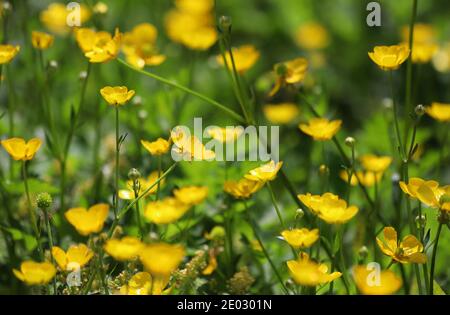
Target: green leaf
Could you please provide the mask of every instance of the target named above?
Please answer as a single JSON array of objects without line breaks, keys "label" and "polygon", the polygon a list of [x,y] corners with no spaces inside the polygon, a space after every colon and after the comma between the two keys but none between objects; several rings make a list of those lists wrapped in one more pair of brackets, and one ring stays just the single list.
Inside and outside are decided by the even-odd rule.
[{"label": "green leaf", "polygon": [[34,236],[26,234],[24,234],[23,237],[26,249],[29,251],[33,251],[37,246],[37,244],[38,244],[36,239]]},{"label": "green leaf", "polygon": [[436,295],[446,295],[446,294],[437,282],[434,280],[433,294]]},{"label": "green leaf", "polygon": [[10,233],[13,239],[13,240],[17,241],[18,240],[22,240],[24,236],[22,232],[23,231],[17,230],[19,229],[9,228],[4,228],[4,230]]}]

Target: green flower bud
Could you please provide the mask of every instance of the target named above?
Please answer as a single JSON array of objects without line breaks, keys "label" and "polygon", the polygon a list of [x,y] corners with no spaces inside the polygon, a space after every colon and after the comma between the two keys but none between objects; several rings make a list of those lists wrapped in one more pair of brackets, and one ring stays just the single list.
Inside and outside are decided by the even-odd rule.
[{"label": "green flower bud", "polygon": [[295,218],[297,220],[299,220],[303,218],[305,214],[303,210],[300,208],[299,207],[296,211]]},{"label": "green flower bud", "polygon": [[139,171],[137,169],[133,168],[128,172],[128,178],[131,180],[135,181],[141,177],[141,175]]},{"label": "green flower bud", "polygon": [[359,258],[363,260],[367,258],[368,254],[368,252],[369,252],[367,247],[366,246],[362,246],[358,251]]},{"label": "green flower bud", "polygon": [[36,199],[36,203],[39,209],[47,209],[52,205],[53,201],[51,195],[45,192],[37,195]]},{"label": "green flower bud", "polygon": [[219,19],[219,24],[221,27],[222,31],[229,31],[232,25],[232,21],[231,17],[227,16],[221,16]]},{"label": "green flower bud", "polygon": [[347,137],[345,140],[345,144],[349,147],[351,148],[354,147],[355,141],[356,140],[352,137]]},{"label": "green flower bud", "polygon": [[416,106],[415,109],[415,114],[419,117],[423,116],[425,112],[425,107],[422,105],[420,104]]},{"label": "green flower bud", "polygon": [[427,219],[425,214],[423,214],[419,216],[416,216],[415,221],[416,225],[418,229],[421,229],[425,227],[427,222]]}]

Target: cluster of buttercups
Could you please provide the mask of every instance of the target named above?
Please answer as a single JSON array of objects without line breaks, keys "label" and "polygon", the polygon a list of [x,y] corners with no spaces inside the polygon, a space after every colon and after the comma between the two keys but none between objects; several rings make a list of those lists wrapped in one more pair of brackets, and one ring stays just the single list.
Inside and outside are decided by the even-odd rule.
[{"label": "cluster of buttercups", "polygon": [[[182,245],[158,242],[146,243],[137,237],[125,236],[121,238],[108,238],[102,247],[108,255],[121,262],[139,260],[146,270],[136,273],[118,292],[125,294],[161,294],[169,282],[170,277],[184,259],[186,252]],[[157,29],[148,22],[136,26],[128,33],[123,34],[116,30],[114,34],[87,28],[77,28],[72,31],[81,50],[90,63],[104,63],[115,59],[122,50],[128,63],[137,68],[156,66],[164,62],[167,58],[157,50]],[[131,201],[138,198],[146,201],[144,217],[153,224],[166,225],[177,221],[194,206],[203,202],[208,194],[208,187],[188,186],[173,190],[173,196],[147,201],[151,197],[155,195],[164,183],[160,171],[154,171],[146,178],[133,178],[117,193],[121,199]],[[166,16],[165,23],[168,36],[174,41],[194,50],[206,50],[216,42],[218,37],[212,14],[212,1],[178,1],[175,8]],[[303,286],[316,286],[328,283],[342,276],[341,272],[334,271],[328,272],[328,266],[314,260],[303,251],[314,245],[319,238],[319,229],[304,228],[284,229],[280,232],[282,239],[298,252],[298,258],[287,262],[287,266],[295,282]],[[330,192],[321,195],[299,194],[298,199],[314,215],[328,224],[343,225],[356,216],[360,209]],[[438,209],[443,220],[448,220],[450,209],[450,186],[441,186],[436,182],[412,177],[408,183],[400,182],[400,187],[404,193],[430,207]],[[400,243],[394,228],[387,226],[384,230],[384,242],[377,237],[377,243],[383,253],[399,263],[425,263],[427,259],[422,243],[413,235],[406,235]],[[142,145],[152,156],[159,157],[168,153],[172,144],[177,152],[198,159],[207,160],[214,157],[214,152],[205,149],[199,139],[174,130],[168,139],[160,138],[153,141],[141,140]],[[226,193],[237,199],[244,200],[250,198],[269,182],[274,180],[284,162],[270,162],[249,171],[239,181],[225,181],[223,188]],[[102,232],[110,211],[108,204],[97,204],[87,209],[80,207],[65,211],[65,217],[81,236],[87,236]],[[344,170],[338,175],[352,186],[360,185],[370,187],[379,182],[392,161],[392,157],[367,154],[359,157],[363,170],[350,173]],[[306,79],[309,63],[304,57],[275,64],[273,72],[275,83],[268,96],[273,96],[283,88],[288,88],[301,83]],[[71,245],[66,251],[56,246],[51,248],[51,255],[62,273],[86,266],[94,256],[94,251],[84,244]],[[369,287],[366,282],[368,272],[364,266],[355,266],[353,270],[356,284],[363,294],[387,294],[396,292],[401,286],[402,282],[394,272],[386,270],[381,273],[381,286]],[[19,279],[31,285],[49,284],[58,270],[51,262],[25,261],[14,273]],[[411,56],[407,44],[392,46],[378,46],[368,55],[382,70],[389,71],[395,70]],[[328,141],[334,139],[342,125],[342,121],[316,117],[298,125],[301,131],[316,141]],[[34,138],[28,141],[21,138],[11,138],[0,142],[6,151],[17,161],[31,161],[42,144],[40,139]],[[299,45],[312,51],[318,51],[326,46],[329,40],[325,30],[313,23],[299,30]],[[298,106],[290,103],[267,104],[263,109],[266,119],[273,123],[289,124],[299,116]],[[411,57],[414,63],[428,63],[437,50],[437,45],[427,35],[419,36],[428,30],[426,26],[420,25],[415,38],[415,48]],[[41,19],[51,32],[58,34],[66,34],[71,31],[65,23],[66,9],[57,4],[53,4],[41,14]],[[232,49],[236,70],[242,75],[259,60],[260,54],[252,44]],[[101,88],[100,94],[109,105],[119,108],[131,100],[136,92],[123,86]],[[431,117],[443,122],[450,122],[450,104],[434,103],[425,110]],[[54,36],[43,32],[33,31],[31,41],[34,48],[41,50],[49,49],[54,42]],[[20,46],[0,45],[0,64],[6,64],[12,61],[20,51]],[[210,135],[221,142],[232,141],[239,137],[239,132],[230,133],[225,129],[210,130]],[[217,63],[223,66],[231,61],[231,55],[227,52],[224,58],[217,56]],[[83,7],[81,20],[86,21],[91,14]],[[303,41],[313,33],[314,42]],[[97,6],[98,13],[104,11],[104,6]],[[210,264],[208,274],[215,269]],[[193,150],[198,144],[202,150]]]}]

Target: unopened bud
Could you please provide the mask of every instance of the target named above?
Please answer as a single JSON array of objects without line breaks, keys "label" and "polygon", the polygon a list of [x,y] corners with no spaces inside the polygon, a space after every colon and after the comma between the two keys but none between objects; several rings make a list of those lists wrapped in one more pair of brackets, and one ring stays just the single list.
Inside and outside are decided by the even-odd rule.
[{"label": "unopened bud", "polygon": [[52,205],[53,201],[51,195],[45,192],[37,195],[36,200],[37,207],[40,209],[47,209]]},{"label": "unopened bud", "polygon": [[441,210],[438,215],[438,222],[442,224],[449,224],[450,222],[450,213],[449,211]]},{"label": "unopened bud", "polygon": [[427,219],[425,214],[420,215],[416,216],[415,221],[416,225],[418,229],[421,229],[425,227],[427,222]]},{"label": "unopened bud", "polygon": [[349,147],[351,148],[354,147],[355,141],[356,140],[352,137],[347,137],[345,140],[345,144]]},{"label": "unopened bud", "polygon": [[87,71],[81,71],[79,74],[79,79],[83,81],[84,80],[86,79],[88,74],[87,75]]},{"label": "unopened bud", "polygon": [[136,106],[142,105],[142,97],[140,95],[136,95],[133,99],[133,105],[138,105]]},{"label": "unopened bud", "polygon": [[299,220],[303,218],[305,214],[303,210],[300,208],[299,207],[296,211],[295,218],[297,220]]},{"label": "unopened bud", "polygon": [[382,102],[383,106],[387,109],[391,109],[393,106],[393,100],[390,98],[384,98]]},{"label": "unopened bud", "polygon": [[139,171],[135,168],[132,168],[128,173],[128,178],[131,180],[135,181],[141,177],[141,175]]},{"label": "unopened bud", "polygon": [[366,246],[362,246],[358,251],[359,258],[360,257],[363,261],[368,255],[368,248]]},{"label": "unopened bud", "polygon": [[12,6],[10,2],[6,1],[5,2],[4,1],[2,5],[3,7],[3,13],[6,13],[4,14],[11,12],[12,10]]},{"label": "unopened bud", "polygon": [[94,7],[93,10],[94,13],[99,14],[106,14],[108,11],[108,6],[103,2],[97,2]]},{"label": "unopened bud", "polygon": [[329,173],[329,169],[326,165],[322,164],[321,166],[320,164],[319,170],[319,174],[322,175],[327,175]]},{"label": "unopened bud", "polygon": [[229,31],[232,25],[232,21],[231,17],[227,16],[221,16],[219,19],[219,23],[223,31]]},{"label": "unopened bud", "polygon": [[57,61],[55,60],[50,60],[49,64],[50,68],[55,69],[59,67],[57,66],[59,66]]},{"label": "unopened bud", "polygon": [[425,112],[425,107],[422,105],[420,104],[416,106],[415,109],[415,114],[419,117],[423,116]]}]

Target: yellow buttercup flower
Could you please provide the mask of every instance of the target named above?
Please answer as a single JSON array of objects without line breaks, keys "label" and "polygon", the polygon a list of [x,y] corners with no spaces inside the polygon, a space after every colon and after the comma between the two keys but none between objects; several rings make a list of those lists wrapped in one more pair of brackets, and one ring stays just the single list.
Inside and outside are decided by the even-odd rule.
[{"label": "yellow buttercup flower", "polygon": [[319,230],[317,229],[310,230],[306,228],[299,229],[285,230],[281,232],[281,235],[286,242],[290,245],[295,248],[309,248],[318,240],[319,236]]},{"label": "yellow buttercup flower", "polygon": [[131,32],[123,34],[123,50],[125,54],[127,62],[138,68],[144,68],[146,65],[153,66],[159,65],[165,61],[166,57],[158,53],[156,46],[157,30],[151,23],[141,23],[133,28]]},{"label": "yellow buttercup flower", "polygon": [[105,63],[110,61],[116,58],[120,51],[122,40],[122,34],[116,28],[114,36],[106,32],[90,32],[85,29],[81,32],[77,32],[77,40],[79,44],[81,49],[85,52],[85,57],[87,57],[91,63]]},{"label": "yellow buttercup flower", "polygon": [[[260,54],[258,50],[252,45],[243,45],[232,49],[233,58],[235,65],[236,71],[242,74],[249,70],[258,60],[260,58]],[[225,56],[226,63],[228,68],[232,69],[232,61],[230,53],[226,51]],[[217,62],[224,67],[224,61],[222,55],[218,55],[216,58]]]},{"label": "yellow buttercup flower", "polygon": [[206,198],[208,194],[208,187],[204,186],[188,186],[177,189],[173,191],[175,198],[179,200],[181,202],[187,205],[197,205],[203,202]]},{"label": "yellow buttercup flower", "polygon": [[[68,23],[68,20],[71,20],[68,16],[72,11],[67,8],[65,4],[59,3],[51,3],[48,8],[40,13],[40,19],[42,23],[46,26],[48,30],[59,35],[63,35],[68,33],[71,29]],[[83,3],[80,7],[80,16],[79,14],[81,24],[85,23],[90,18],[91,14],[87,7]]]},{"label": "yellow buttercup flower", "polygon": [[447,194],[449,194],[448,189],[449,186],[440,187],[438,182],[432,180],[426,181],[420,178],[411,178],[407,184],[401,180],[399,184],[402,191],[412,197],[417,199],[428,206],[435,208],[441,208],[441,197]]},{"label": "yellow buttercup flower", "polygon": [[430,62],[434,56],[437,52],[439,47],[435,44],[430,44],[422,43],[424,44],[415,43],[413,47],[413,50],[411,56],[412,58],[412,62],[415,63],[424,64]]},{"label": "yellow buttercup flower", "polygon": [[190,208],[190,205],[183,203],[177,199],[172,197],[168,197],[161,200],[153,201],[147,204],[144,212],[144,216],[151,222],[158,224],[168,224],[176,221],[182,217]]},{"label": "yellow buttercup flower", "polygon": [[144,140],[141,140],[141,143],[144,147],[151,155],[156,156],[160,156],[165,154],[169,151],[170,147],[170,142],[162,138],[158,138],[157,140],[152,142]]},{"label": "yellow buttercup flower", "polygon": [[176,270],[183,259],[185,255],[185,248],[181,245],[173,245],[165,243],[153,243],[145,246],[141,251],[140,255],[140,259],[143,264],[145,268],[151,275],[159,277],[165,277],[169,276],[172,272]]},{"label": "yellow buttercup flower", "polygon": [[194,136],[190,136],[183,128],[176,128],[171,131],[171,138],[174,144],[173,150],[182,157],[186,160],[190,161],[195,160],[211,160],[215,158],[215,153],[211,150],[206,149],[205,147],[198,138]]},{"label": "yellow buttercup flower", "polygon": [[277,78],[274,86],[268,96],[272,96],[276,94],[282,86],[289,84],[296,84],[302,82],[305,78],[307,73],[308,67],[308,61],[304,58],[297,58],[292,60],[276,64],[274,67],[274,71]]},{"label": "yellow buttercup flower", "polygon": [[448,104],[433,102],[430,107],[426,107],[426,113],[433,118],[441,122],[450,122],[450,104]]},{"label": "yellow buttercup flower", "polygon": [[266,118],[270,122],[274,124],[288,124],[294,121],[299,115],[300,111],[297,105],[293,103],[280,103],[278,104],[268,104],[263,107],[263,111]]},{"label": "yellow buttercup flower", "polygon": [[114,106],[118,106],[126,104],[135,94],[135,90],[130,90],[125,86],[115,86],[117,87],[106,86],[100,90],[100,92],[102,96],[108,104]]},{"label": "yellow buttercup flower", "polygon": [[77,270],[81,268],[86,265],[90,261],[93,256],[93,251],[84,244],[70,246],[66,253],[61,247],[54,246],[51,250],[52,256],[62,271],[70,271]]},{"label": "yellow buttercup flower", "polygon": [[394,260],[403,264],[410,263],[415,263],[422,264],[427,262],[427,256],[422,252],[424,248],[422,244],[415,236],[411,235],[405,236],[401,242],[398,242],[396,230],[392,227],[385,227],[383,231],[384,237],[384,242],[377,237],[376,240],[378,245],[380,249],[385,255],[390,257]]},{"label": "yellow buttercup flower", "polygon": [[208,134],[214,139],[218,141],[223,143],[228,142],[233,142],[237,140],[242,134],[244,130],[242,127],[228,127],[224,128],[218,127],[211,127],[207,129]]},{"label": "yellow buttercup flower", "polygon": [[5,45],[0,45],[0,64],[6,64],[10,62],[18,53],[20,51],[20,47],[19,46]]},{"label": "yellow buttercup flower", "polygon": [[353,266],[353,276],[357,287],[360,292],[365,295],[390,295],[395,293],[401,288],[402,284],[401,278],[396,275],[393,271],[387,270],[382,271],[375,276],[370,275],[375,271],[371,270],[368,270],[366,266]]},{"label": "yellow buttercup flower", "polygon": [[245,199],[249,198],[263,187],[265,183],[261,181],[250,180],[246,178],[243,178],[238,181],[226,181],[224,184],[224,191],[232,196],[237,199]]},{"label": "yellow buttercup flower", "polygon": [[56,269],[51,263],[47,262],[42,262],[42,263],[31,261],[25,261],[21,263],[20,270],[13,269],[13,272],[16,277],[23,282],[29,285],[44,285],[48,283],[52,280],[56,273]]},{"label": "yellow buttercup flower", "polygon": [[305,286],[316,286],[328,283],[342,276],[341,272],[334,272],[330,274],[328,272],[328,267],[324,264],[319,264],[310,259],[306,253],[301,253],[297,260],[291,260],[287,262],[288,269],[293,279],[297,284]]},{"label": "yellow buttercup flower", "polygon": [[119,261],[125,261],[135,259],[139,254],[144,245],[140,240],[134,237],[126,236],[121,239],[111,239],[107,240],[104,246],[104,249],[106,253],[115,259]]},{"label": "yellow buttercup flower", "polygon": [[52,45],[54,40],[54,36],[51,35],[43,32],[36,31],[32,31],[32,43],[33,47],[37,49],[42,50],[48,49]]},{"label": "yellow buttercup flower", "polygon": [[306,124],[300,124],[299,127],[301,131],[310,136],[317,141],[326,141],[332,139],[340,129],[342,124],[342,120],[335,120],[331,121],[325,118],[313,118]]},{"label": "yellow buttercup flower", "polygon": [[148,294],[158,295],[162,293],[164,288],[166,287],[169,281],[169,277],[157,278],[153,278],[149,273],[145,272],[138,272],[130,278],[127,285],[123,285],[120,289],[119,293],[123,295],[150,295]]},{"label": "yellow buttercup flower", "polygon": [[[157,181],[159,177],[158,175],[158,171],[154,171],[150,173],[147,179],[143,178],[139,178],[139,186],[138,197],[142,194],[151,186]],[[127,189],[123,189],[119,190],[119,198],[126,200],[130,200],[135,199],[135,193],[133,189],[133,180],[128,180],[127,183]],[[146,194],[144,197],[147,197],[151,195],[157,193],[158,185],[154,185]],[[159,185],[161,187],[165,184],[165,178],[160,180]]]},{"label": "yellow buttercup flower", "polygon": [[445,73],[450,71],[450,42],[447,43],[439,47],[438,51],[434,54],[432,63],[433,63],[434,68],[438,71],[442,73]]},{"label": "yellow buttercup flower", "polygon": [[[436,38],[436,33],[434,28],[432,25],[421,23],[416,23],[414,26],[414,38],[413,36],[414,45],[418,43],[420,44],[423,43],[431,43],[435,42]],[[401,35],[404,42],[408,43],[409,41],[410,30],[409,26],[404,26],[401,31]]]},{"label": "yellow buttercup flower", "polygon": [[212,11],[213,5],[213,0],[205,0],[193,1],[176,1],[176,9],[170,10],[165,17],[165,27],[169,38],[173,41],[194,50],[207,50],[217,41],[218,35],[214,23],[214,16]]},{"label": "yellow buttercup flower", "polygon": [[[352,177],[350,181],[350,185],[353,186],[357,186],[360,181],[362,185],[366,187],[372,187],[375,183],[375,182],[379,183],[382,179],[383,173],[366,172],[358,171],[356,173],[352,174]],[[344,170],[342,170],[339,174],[340,178],[345,182],[348,183],[348,172]]]},{"label": "yellow buttercup flower", "polygon": [[355,216],[358,212],[358,207],[354,206],[347,206],[347,202],[339,198],[340,197],[331,193],[326,193],[322,195],[311,195],[309,192],[305,195],[298,195],[299,200],[304,204],[315,214],[321,219],[330,224],[343,224],[347,222]]},{"label": "yellow buttercup flower", "polygon": [[284,162],[280,161],[275,163],[275,161],[271,160],[271,161],[257,168],[250,170],[244,177],[250,180],[265,182],[274,180],[275,179],[277,174],[281,168]]},{"label": "yellow buttercup flower", "polygon": [[35,138],[30,139],[27,143],[23,138],[11,138],[6,140],[2,140],[1,143],[4,148],[11,156],[14,160],[18,160],[25,161],[33,159],[35,154],[39,149],[42,143],[41,139]]},{"label": "yellow buttercup flower", "polygon": [[410,51],[408,47],[404,45],[394,45],[392,46],[376,46],[373,52],[368,52],[369,56],[374,63],[378,65],[381,69],[386,71],[398,69],[402,63],[404,63],[408,58],[410,54]]},{"label": "yellow buttercup flower", "polygon": [[297,31],[296,37],[296,41],[299,46],[307,50],[319,50],[324,48],[328,46],[329,42],[329,36],[327,30],[320,24],[315,22],[311,22],[300,26]]},{"label": "yellow buttercup flower", "polygon": [[84,208],[74,208],[70,209],[65,213],[65,217],[72,226],[74,226],[78,233],[84,236],[86,236],[92,233],[98,233],[103,229],[104,223],[108,215],[109,211],[109,205],[105,204],[98,204],[89,208],[88,210]]},{"label": "yellow buttercup flower", "polygon": [[392,157],[386,156],[378,156],[370,154],[367,154],[360,157],[360,160],[364,169],[367,171],[377,173],[382,173],[386,171],[386,170],[390,165],[392,161]]}]

